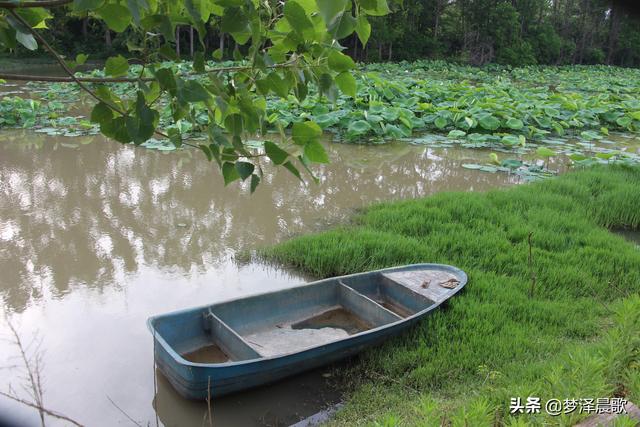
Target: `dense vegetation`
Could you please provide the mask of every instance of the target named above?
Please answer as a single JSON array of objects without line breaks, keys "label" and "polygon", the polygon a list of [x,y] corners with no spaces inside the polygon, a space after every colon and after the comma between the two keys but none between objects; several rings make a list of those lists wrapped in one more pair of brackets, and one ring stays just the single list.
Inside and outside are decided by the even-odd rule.
[{"label": "dense vegetation", "polygon": [[[535,165],[526,165],[520,156],[534,150],[539,158],[565,154],[578,163],[611,162],[639,163],[640,156],[619,141],[611,141],[610,132],[636,133],[640,128],[640,89],[636,83],[640,78],[639,70],[605,66],[576,66],[507,68],[498,66],[472,67],[437,61],[418,61],[410,63],[370,64],[359,68],[355,74],[356,88],[355,97],[333,91],[321,95],[315,85],[310,85],[306,99],[301,101],[295,97],[266,96],[262,139],[280,139],[268,133],[291,128],[311,120],[336,140],[379,143],[399,139],[415,144],[442,146],[458,144],[471,148],[489,148],[495,151],[482,165],[464,165],[490,172],[500,171],[521,173],[529,178],[549,174]],[[28,91],[41,101],[29,100],[17,96],[0,99],[0,126],[18,126],[53,135],[75,136],[99,132],[99,126],[90,122],[78,101],[80,95],[77,86],[64,83],[30,83]],[[184,140],[199,144],[206,139],[211,117],[205,103],[194,104],[188,116],[175,120],[169,98],[161,98],[154,104],[159,112],[159,127],[166,132],[179,132]],[[152,139],[141,145],[169,152],[177,147],[168,140]],[[161,65],[182,74],[193,68],[190,62],[167,63]],[[112,84],[112,92],[123,97],[133,89],[132,83]],[[105,74],[102,69],[79,75],[101,79]],[[259,150],[264,147],[264,141],[249,141],[246,145]],[[139,67],[132,65],[129,76],[139,72]],[[193,77],[196,81],[206,84],[206,77]],[[226,61],[221,65],[229,67],[238,64]]]},{"label": "dense vegetation", "polygon": [[[557,179],[486,193],[441,193],[428,198],[377,205],[358,215],[351,224],[317,234],[298,237],[262,252],[269,258],[323,277],[412,263],[433,262],[457,265],[470,275],[465,291],[409,333],[365,355],[349,373],[355,388],[346,408],[339,414],[336,424],[366,424],[375,421],[383,425],[490,425],[572,424],[585,415],[574,413],[557,418],[542,415],[509,416],[509,398],[533,396],[564,399],[620,395],[637,402],[640,398],[640,277],[640,252],[637,247],[608,231],[605,227],[640,227],[640,168],[598,167],[564,175]],[[532,263],[528,262],[531,234]],[[532,273],[537,279],[532,290]]]},{"label": "dense vegetation", "polygon": [[[615,64],[625,66],[638,66],[640,62],[640,28],[637,18],[618,2],[603,0],[406,0],[390,4],[393,13],[388,16],[373,18],[370,43],[364,47],[355,35],[345,38],[341,43],[349,47],[351,56],[360,61],[411,60],[423,58],[444,58],[458,60],[476,65],[492,62],[515,65],[548,64]],[[88,53],[95,58],[108,56],[116,52],[127,52],[129,46],[144,40],[133,28],[120,33],[112,32],[105,23],[92,14],[83,13],[71,14],[58,8],[50,25],[56,48],[69,54]],[[220,17],[214,16],[199,31],[192,26],[180,25],[176,28],[176,52],[190,58],[198,51],[204,51],[208,54],[220,48],[225,58],[231,58],[235,49],[245,49],[220,29]],[[19,46],[13,55],[24,56],[29,52]],[[202,37],[203,44],[198,44],[198,37]]]}]

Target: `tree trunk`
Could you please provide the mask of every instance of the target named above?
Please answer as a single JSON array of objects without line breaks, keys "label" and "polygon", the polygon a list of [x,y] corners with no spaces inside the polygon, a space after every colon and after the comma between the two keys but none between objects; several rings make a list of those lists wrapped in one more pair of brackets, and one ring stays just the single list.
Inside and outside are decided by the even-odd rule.
[{"label": "tree trunk", "polygon": [[176,43],[176,55],[177,55],[179,59],[181,54],[180,51],[180,27],[178,26],[176,26],[176,37],[175,35]]},{"label": "tree trunk", "polygon": [[190,26],[190,55],[192,59],[194,56],[194,31],[193,26]]},{"label": "tree trunk", "polygon": [[582,64],[584,60],[584,55],[586,47],[587,38],[589,30],[588,31],[587,19],[589,11],[588,4],[589,6],[589,0],[583,0],[582,5],[582,10],[581,29],[582,33],[579,47],[578,51],[577,60],[578,63]]},{"label": "tree trunk", "polygon": [[82,20],[82,36],[84,41],[86,42],[88,37],[88,17],[84,17]]},{"label": "tree trunk", "polygon": [[434,33],[434,40],[438,40],[439,30],[439,24],[441,12],[441,0],[437,0],[436,3],[435,17],[433,35]]},{"label": "tree trunk", "polygon": [[613,2],[610,11],[610,17],[611,23],[608,36],[608,48],[606,62],[610,66],[613,62],[613,57],[617,47],[619,35],[620,25],[620,11],[618,6]]},{"label": "tree trunk", "polygon": [[107,27],[105,30],[105,43],[108,49],[111,49],[112,47],[112,41],[110,31]]},{"label": "tree trunk", "polygon": [[389,43],[388,56],[388,61],[391,61],[392,59],[392,52],[393,42],[391,42]]},{"label": "tree trunk", "polygon": [[204,52],[206,57],[206,54],[209,50],[210,46],[210,42],[211,36],[209,29],[208,24],[205,24],[205,28],[204,47]]},{"label": "tree trunk", "polygon": [[357,35],[354,36],[353,51],[353,58],[356,62],[358,59],[358,39]]},{"label": "tree trunk", "polygon": [[219,50],[220,48],[221,55],[221,59],[224,59],[225,40],[225,35],[224,33],[220,33]]}]

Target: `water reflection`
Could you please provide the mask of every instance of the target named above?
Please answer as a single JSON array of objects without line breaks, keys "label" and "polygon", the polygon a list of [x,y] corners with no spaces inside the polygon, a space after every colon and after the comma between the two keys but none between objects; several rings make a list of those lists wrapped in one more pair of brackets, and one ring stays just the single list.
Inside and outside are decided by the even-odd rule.
[{"label": "water reflection", "polygon": [[[332,145],[330,151],[334,162],[316,169],[321,181],[319,186],[302,184],[283,171],[269,171],[256,194],[249,197],[246,186],[224,188],[218,172],[208,163],[188,152],[167,154],[110,143],[96,136],[94,144],[73,149],[51,143],[54,138],[18,132],[6,135],[0,162],[0,238],[4,244],[0,253],[0,269],[6,273],[1,289],[4,302],[14,311],[22,311],[31,299],[38,299],[43,288],[58,298],[76,286],[100,288],[114,284],[122,285],[121,277],[138,271],[141,264],[181,274],[186,279],[226,262],[234,250],[252,248],[278,241],[321,222],[342,217],[352,208],[363,206],[374,201],[416,197],[443,189],[483,189],[510,182],[509,176],[470,172],[457,166],[472,153],[447,150],[422,149],[405,145],[380,148]],[[7,141],[28,139],[31,144],[41,139],[40,150],[24,149]]]},{"label": "water reflection", "polygon": [[[341,395],[338,385],[327,387],[326,381],[336,381],[327,378],[331,373],[330,367],[302,374],[279,382],[275,384],[220,398],[214,404],[213,420],[215,425],[226,426],[249,426],[253,425],[270,426],[289,426],[317,412],[319,408],[324,408],[339,402]],[[157,377],[157,391],[153,404],[163,425],[168,427],[199,426],[208,415],[208,408],[206,402],[191,401],[180,397],[165,378],[158,372]]]},{"label": "water reflection", "polygon": [[[297,274],[259,264],[237,265],[232,258],[239,249],[253,249],[339,221],[356,209],[376,201],[416,197],[442,190],[481,190],[516,182],[518,177],[465,170],[459,164],[487,158],[487,152],[476,150],[423,148],[401,144],[378,147],[328,144],[332,163],[316,168],[321,185],[303,185],[287,171],[268,168],[263,183],[252,197],[246,185],[224,187],[219,172],[196,153],[189,151],[168,154],[109,142],[100,137],[67,139],[20,131],[0,132],[0,316],[8,315],[27,338],[39,330],[46,350],[44,372],[46,405],[94,427],[128,421],[109,399],[144,425],[155,420],[151,339],[144,325],[149,315],[287,286],[306,280]],[[308,415],[320,404],[301,391],[308,382],[321,391],[322,376],[296,377],[285,389],[273,388],[262,394],[239,395],[235,398],[259,412],[279,398],[301,409],[286,413],[289,421]],[[178,420],[193,420],[193,424],[202,425],[201,406],[183,401],[160,383],[156,404],[164,424],[171,425]],[[0,411],[10,411],[28,422],[39,420],[34,412],[0,399]],[[21,384],[19,369],[4,371],[1,386]],[[226,401],[214,402],[216,414],[233,414],[242,410]],[[4,342],[0,347],[0,366],[16,354],[16,349]],[[259,416],[247,409],[247,422],[261,424]],[[7,337],[6,325],[1,323],[0,337]]]}]

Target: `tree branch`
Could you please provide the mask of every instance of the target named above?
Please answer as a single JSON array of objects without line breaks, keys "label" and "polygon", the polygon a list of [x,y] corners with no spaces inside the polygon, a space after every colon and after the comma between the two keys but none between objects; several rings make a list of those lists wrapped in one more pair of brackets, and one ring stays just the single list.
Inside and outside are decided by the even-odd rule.
[{"label": "tree branch", "polygon": [[52,54],[63,69],[77,85],[99,102],[105,103],[107,105],[113,110],[126,117],[127,114],[116,106],[114,106],[103,100],[93,91],[75,76],[73,71],[68,66],[64,60],[51,46],[40,34],[36,31],[19,15],[13,10],[9,10],[9,13],[27,29],[45,48],[48,51]]},{"label": "tree branch", "polygon": [[[85,84],[86,80],[83,78],[76,77],[73,71],[69,67],[61,56],[46,40],[19,15],[13,10],[7,11],[28,30],[44,47],[47,51],[53,55],[59,64],[67,74],[66,81],[75,83],[97,101],[105,104],[112,110],[122,116],[126,116],[129,114],[117,106],[100,98],[96,93]],[[227,67],[215,68],[204,72],[208,73],[238,71],[253,69],[251,66],[231,66]],[[276,64],[265,67],[269,69],[280,68],[286,68],[296,64],[299,59],[295,58],[283,63]],[[167,139],[170,139],[167,134],[155,128],[154,133]],[[197,145],[186,142],[181,143],[195,148],[199,148]],[[130,78],[130,80],[123,80],[125,81],[138,82],[140,78]],[[242,156],[243,157],[261,157],[265,154]],[[51,78],[43,76],[38,79]],[[34,81],[48,81],[46,80],[31,80]]]},{"label": "tree branch", "polygon": [[[24,74],[0,73],[0,79],[16,81],[50,82],[73,83],[81,82],[86,83],[135,83],[139,81],[154,81],[155,77],[87,77],[53,76],[28,75]],[[212,68],[200,73],[189,73],[185,76],[194,76],[198,75],[222,72],[226,72],[245,71],[253,68],[250,66],[231,66],[227,67]],[[295,60],[266,66],[267,69],[285,68],[290,67],[296,64]],[[177,75],[177,77],[183,77],[186,75]]]},{"label": "tree branch", "polygon": [[83,427],[83,425],[72,419],[66,416],[53,411],[42,407],[37,404],[17,397],[11,394],[0,391],[0,395],[32,408],[38,409],[40,411],[52,417],[66,421],[76,426]]},{"label": "tree branch", "polygon": [[0,8],[9,9],[34,8],[39,7],[57,7],[72,3],[74,0],[44,0],[42,1],[34,1],[14,2],[0,1]]},{"label": "tree branch", "polygon": [[15,81],[51,82],[72,83],[76,83],[76,81],[87,83],[134,83],[141,80],[144,81],[151,81],[156,79],[151,77],[135,78],[121,77],[123,78],[111,78],[89,77],[76,77],[76,78],[61,76],[43,76],[35,75],[13,74],[4,74],[0,73],[0,79]]}]

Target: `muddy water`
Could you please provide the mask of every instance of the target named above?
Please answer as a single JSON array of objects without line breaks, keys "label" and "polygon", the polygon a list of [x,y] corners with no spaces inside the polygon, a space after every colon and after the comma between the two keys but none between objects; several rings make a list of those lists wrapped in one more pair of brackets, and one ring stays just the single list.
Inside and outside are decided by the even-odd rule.
[{"label": "muddy water", "polygon": [[[108,142],[100,137],[64,139],[20,131],[4,131],[0,133],[0,313],[0,338],[11,339],[6,318],[14,325],[25,343],[40,343],[29,347],[30,355],[40,348],[45,406],[93,427],[129,423],[128,416],[143,425],[202,425],[206,405],[181,399],[160,375],[155,393],[152,342],[144,321],[150,315],[288,286],[310,279],[284,269],[257,263],[237,263],[233,256],[241,249],[254,249],[340,221],[359,208],[378,201],[417,197],[443,190],[482,190],[517,183],[517,177],[462,169],[459,164],[487,159],[487,152],[476,150],[423,148],[401,144],[374,147],[328,144],[332,163],[316,169],[322,184],[303,185],[286,171],[268,169],[263,183],[252,197],[246,186],[224,187],[218,171],[192,151],[165,153]],[[320,370],[271,386],[215,401],[212,409],[217,425],[284,425],[298,421],[337,401],[340,395],[327,385],[326,370]],[[0,368],[0,391],[12,386],[22,396],[27,397],[17,348],[8,341],[0,341]],[[36,412],[0,397],[0,412],[28,424],[38,424]]]},{"label": "muddy water", "polygon": [[615,233],[634,243],[638,246],[640,247],[640,230],[635,230],[617,229],[619,230],[614,230]]}]

